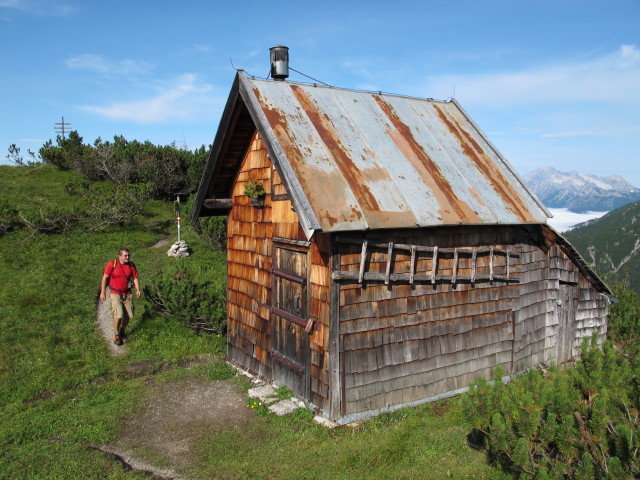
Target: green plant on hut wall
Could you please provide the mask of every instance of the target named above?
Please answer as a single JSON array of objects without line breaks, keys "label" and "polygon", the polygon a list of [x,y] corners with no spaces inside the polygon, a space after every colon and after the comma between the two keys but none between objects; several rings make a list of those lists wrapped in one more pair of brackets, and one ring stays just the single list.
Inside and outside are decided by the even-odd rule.
[{"label": "green plant on hut wall", "polygon": [[252,199],[257,199],[265,196],[266,192],[262,184],[254,180],[253,180],[245,184],[245,188],[244,195]]}]

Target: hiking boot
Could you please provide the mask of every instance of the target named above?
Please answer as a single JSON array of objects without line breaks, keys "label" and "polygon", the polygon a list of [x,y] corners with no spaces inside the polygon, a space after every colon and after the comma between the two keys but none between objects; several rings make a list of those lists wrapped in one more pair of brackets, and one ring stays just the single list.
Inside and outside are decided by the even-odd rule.
[{"label": "hiking boot", "polygon": [[119,333],[115,333],[114,335],[113,342],[115,345],[120,346],[123,344],[122,338],[121,337]]},{"label": "hiking boot", "polygon": [[120,328],[119,333],[120,338],[123,342],[127,340],[128,338],[128,337],[124,329],[125,328]]}]

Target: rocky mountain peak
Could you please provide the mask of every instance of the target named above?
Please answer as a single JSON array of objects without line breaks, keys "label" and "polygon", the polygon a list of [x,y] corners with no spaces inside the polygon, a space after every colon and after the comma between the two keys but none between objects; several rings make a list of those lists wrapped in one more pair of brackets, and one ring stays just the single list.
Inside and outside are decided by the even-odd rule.
[{"label": "rocky mountain peak", "polygon": [[528,185],[548,208],[566,208],[576,212],[595,211],[609,211],[628,203],[640,200],[640,189],[633,186],[620,175],[614,175],[603,177],[585,174],[576,171],[566,172],[557,171],[554,167],[547,166],[528,173],[524,178]]}]

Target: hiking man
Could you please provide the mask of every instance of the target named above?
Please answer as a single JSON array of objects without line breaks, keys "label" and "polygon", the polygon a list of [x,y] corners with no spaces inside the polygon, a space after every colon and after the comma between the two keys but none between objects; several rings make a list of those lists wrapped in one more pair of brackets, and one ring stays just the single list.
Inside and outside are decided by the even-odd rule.
[{"label": "hiking man", "polygon": [[117,259],[108,263],[105,268],[101,283],[100,300],[106,300],[106,290],[107,282],[109,283],[111,304],[114,321],[114,336],[113,340],[114,344],[120,346],[127,337],[126,330],[129,321],[133,316],[133,304],[131,287],[135,286],[137,299],[141,294],[138,278],[138,273],[135,264],[130,261],[131,254],[127,248],[120,248]]}]

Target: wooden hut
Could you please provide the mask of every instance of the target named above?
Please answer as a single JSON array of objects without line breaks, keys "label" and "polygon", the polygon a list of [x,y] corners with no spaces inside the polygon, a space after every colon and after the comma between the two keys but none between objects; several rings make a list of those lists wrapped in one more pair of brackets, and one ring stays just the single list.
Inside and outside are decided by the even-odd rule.
[{"label": "wooden hut", "polygon": [[[489,377],[498,364],[511,374],[533,367],[565,363],[578,355],[582,339],[596,332],[602,340],[606,333],[607,289],[567,241],[546,224],[549,213],[455,100],[447,102],[251,78],[239,70],[232,87],[198,193],[192,217],[227,215],[228,247],[228,358],[243,368],[265,378],[288,386],[325,416],[344,423],[394,409],[456,394],[481,375]],[[250,181],[259,182],[267,193],[256,207],[243,192]]]}]

